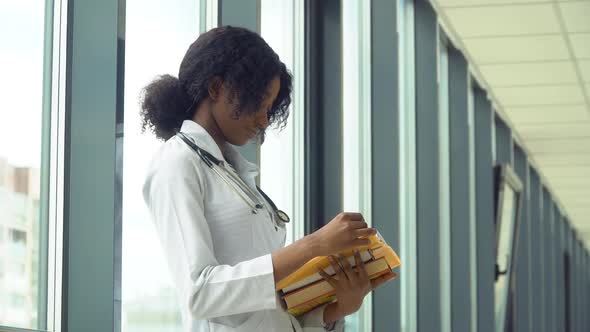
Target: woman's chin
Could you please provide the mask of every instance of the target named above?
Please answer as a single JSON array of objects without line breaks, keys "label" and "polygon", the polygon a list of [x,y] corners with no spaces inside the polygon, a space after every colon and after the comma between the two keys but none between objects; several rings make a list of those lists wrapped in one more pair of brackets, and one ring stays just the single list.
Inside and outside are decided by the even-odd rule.
[{"label": "woman's chin", "polygon": [[236,146],[243,146],[248,144],[251,140],[249,137],[246,137],[242,138],[229,141],[228,142],[233,145]]}]

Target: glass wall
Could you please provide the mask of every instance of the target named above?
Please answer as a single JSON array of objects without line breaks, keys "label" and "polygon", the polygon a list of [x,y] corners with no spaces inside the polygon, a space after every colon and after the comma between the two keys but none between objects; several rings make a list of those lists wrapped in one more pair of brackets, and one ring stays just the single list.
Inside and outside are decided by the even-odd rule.
[{"label": "glass wall", "polygon": [[261,0],[261,35],[279,56],[294,76],[292,102],[289,119],[285,128],[269,128],[265,141],[260,148],[260,180],[261,188],[274,200],[278,207],[291,217],[291,221],[287,226],[286,245],[303,236],[304,230],[303,196],[304,192],[304,160],[303,155],[304,135],[303,88],[304,76],[303,59],[304,55],[303,34],[303,5],[301,1],[289,0]]},{"label": "glass wall", "polygon": [[[343,130],[342,145],[342,205],[344,211],[358,211],[363,214],[367,223],[371,226],[371,157],[371,102],[370,98],[371,86],[370,1],[342,0],[342,49],[347,51],[342,53],[342,94],[343,98],[342,121]],[[371,317],[371,309],[372,299],[370,293],[365,299],[360,310],[356,313],[347,317],[345,329],[349,331],[368,331],[372,330]]]},{"label": "glass wall", "polygon": [[49,155],[48,140],[51,97],[51,81],[52,1],[38,1],[6,0],[0,2],[0,196],[0,326],[4,326],[31,329],[47,329],[47,291],[48,233],[47,195]]},{"label": "glass wall", "polygon": [[403,263],[403,277],[399,277],[400,287],[401,304],[400,331],[407,332],[417,330],[417,288],[416,281],[417,277],[416,256],[416,185],[415,106],[414,15],[413,0],[399,0],[397,10],[398,22],[397,26],[399,43],[398,47],[399,69],[399,111],[400,165],[399,169],[400,197],[400,258]]},{"label": "glass wall", "polygon": [[124,145],[123,220],[122,317],[122,332],[181,331],[180,307],[155,229],[143,200],[141,192],[146,171],[154,152],[160,147],[161,143],[150,133],[141,134],[140,111],[138,102],[141,90],[158,75],[169,74],[177,77],[180,64],[188,47],[199,35],[201,23],[200,18],[200,0],[172,0],[164,2],[155,0],[126,0],[125,90]]}]

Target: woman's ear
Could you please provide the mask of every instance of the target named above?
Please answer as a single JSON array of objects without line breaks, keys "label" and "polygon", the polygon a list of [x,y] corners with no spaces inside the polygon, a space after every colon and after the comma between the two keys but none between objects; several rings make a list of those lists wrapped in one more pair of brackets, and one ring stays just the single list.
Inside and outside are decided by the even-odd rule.
[{"label": "woman's ear", "polygon": [[218,77],[214,77],[209,81],[208,88],[208,93],[211,100],[216,101],[217,101],[221,94],[222,87],[223,85],[223,81]]}]

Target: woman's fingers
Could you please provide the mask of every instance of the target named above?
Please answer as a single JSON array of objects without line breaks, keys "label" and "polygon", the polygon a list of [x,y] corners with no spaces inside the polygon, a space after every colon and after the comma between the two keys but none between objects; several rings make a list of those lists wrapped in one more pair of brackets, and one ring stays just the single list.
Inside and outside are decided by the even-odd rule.
[{"label": "woman's fingers", "polygon": [[332,277],[325,272],[322,268],[318,266],[318,272],[332,287],[336,288],[336,282],[333,277]]},{"label": "woman's fingers", "polygon": [[397,275],[398,274],[391,271],[386,274],[379,277],[371,280],[371,285],[373,290],[382,284],[393,279],[397,276]]},{"label": "woman's fingers", "polygon": [[335,272],[338,277],[338,280],[344,280],[347,278],[343,270],[341,265],[337,262],[337,260],[335,256],[330,256],[328,257],[333,268]]},{"label": "woman's fingers", "polygon": [[364,221],[364,218],[362,214],[361,213],[353,212],[342,212],[341,215],[343,218],[348,220],[355,221]]},{"label": "woman's fingers", "polygon": [[357,238],[351,241],[351,247],[353,247],[366,246],[370,244],[370,240],[365,238]]},{"label": "woman's fingers", "polygon": [[367,282],[369,278],[365,268],[364,262],[363,262],[359,251],[355,249],[354,254],[357,270],[358,270],[357,274],[361,282]]},{"label": "woman's fingers", "polygon": [[355,237],[359,238],[360,237],[367,237],[376,234],[376,229],[372,228],[358,228],[360,229],[355,229],[354,232]]},{"label": "woman's fingers", "polygon": [[338,260],[347,278],[352,281],[356,281],[357,279],[356,274],[353,270],[347,258],[341,255],[338,255]]}]

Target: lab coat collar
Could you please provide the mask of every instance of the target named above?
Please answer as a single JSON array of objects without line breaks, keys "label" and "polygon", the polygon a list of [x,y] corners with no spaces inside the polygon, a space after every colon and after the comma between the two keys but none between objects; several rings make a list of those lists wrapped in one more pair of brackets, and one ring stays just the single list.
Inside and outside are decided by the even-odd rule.
[{"label": "lab coat collar", "polygon": [[184,120],[182,125],[180,131],[186,134],[190,137],[196,140],[195,143],[201,148],[205,150],[211,154],[216,158],[220,160],[226,162],[219,147],[215,141],[209,133],[201,126],[197,123],[191,120]]},{"label": "lab coat collar", "polygon": [[180,131],[186,134],[196,140],[196,144],[210,153],[216,158],[224,162],[229,161],[233,166],[238,174],[247,177],[254,177],[258,175],[259,169],[257,165],[250,162],[245,158],[241,154],[234,145],[225,142],[227,159],[223,155],[219,147],[210,134],[201,126],[197,123],[191,120],[184,120],[181,127]]},{"label": "lab coat collar", "polygon": [[248,178],[252,178],[256,177],[259,173],[259,169],[257,165],[249,161],[239,152],[235,146],[228,143],[226,143],[226,152],[227,158],[233,165],[239,175]]}]

